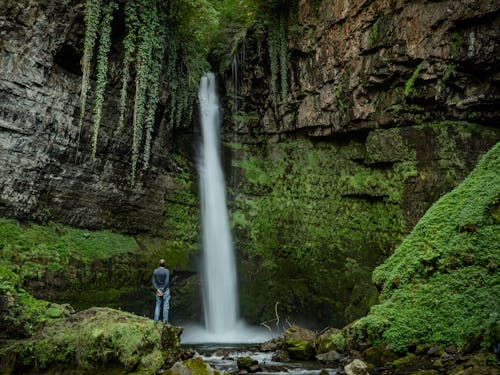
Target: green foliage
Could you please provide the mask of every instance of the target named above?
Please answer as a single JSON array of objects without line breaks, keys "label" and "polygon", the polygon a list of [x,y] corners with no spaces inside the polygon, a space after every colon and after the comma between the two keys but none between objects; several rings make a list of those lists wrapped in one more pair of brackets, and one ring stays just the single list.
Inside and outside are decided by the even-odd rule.
[{"label": "green foliage", "polygon": [[371,46],[375,43],[379,36],[380,28],[380,24],[384,16],[383,15],[379,15],[376,20],[373,24],[372,26],[370,35],[369,40],[369,46]]},{"label": "green foliage", "polygon": [[270,81],[270,94],[273,101],[275,108],[277,103],[277,87],[278,67],[280,43],[279,34],[279,28],[274,27],[269,30],[268,35],[268,49],[270,65],[271,74]]},{"label": "green foliage", "polygon": [[117,4],[112,0],[104,7],[101,23],[99,28],[100,32],[99,47],[97,57],[97,80],[95,94],[94,114],[93,123],[92,144],[91,159],[94,160],[96,152],[99,127],[101,121],[104,98],[104,93],[107,82],[108,62],[108,57],[111,41],[111,23],[113,16],[113,11],[117,8]]},{"label": "green foliage", "polygon": [[405,84],[405,88],[403,93],[405,97],[409,96],[413,90],[414,84],[425,62],[426,61],[422,61],[415,69],[411,76]]},{"label": "green foliage", "polygon": [[118,130],[122,129],[124,125],[125,108],[127,103],[128,85],[130,77],[130,64],[134,61],[135,55],[135,50],[137,41],[138,19],[135,7],[135,2],[131,1],[127,1],[125,5],[125,17],[126,35],[123,42],[124,48],[124,53],[122,77],[122,85],[120,93],[120,105],[119,112],[120,110]]},{"label": "green foliage", "polygon": [[281,88],[281,92],[282,100],[287,104],[288,98],[287,61],[288,61],[287,54],[287,49],[286,26],[284,17],[281,17],[279,23],[279,54],[280,66]]},{"label": "green foliage", "polygon": [[485,337],[484,346],[492,345],[497,340],[488,335],[489,327],[499,323],[492,322],[492,313],[498,311],[499,292],[497,287],[500,281],[497,269],[500,258],[498,246],[500,239],[499,223],[492,220],[490,214],[498,203],[500,192],[500,142],[488,152],[467,179],[451,192],[444,196],[429,209],[410,234],[387,261],[376,269],[373,275],[374,282],[381,290],[381,304],[372,307],[371,314],[355,323],[352,330],[359,340],[367,340],[372,343],[389,342],[395,350],[404,351],[407,344],[433,343],[463,346],[479,334]]},{"label": "green foliage", "polygon": [[276,108],[278,98],[277,89],[278,72],[280,73],[281,91],[282,100],[286,103],[288,99],[287,59],[286,19],[284,15],[280,15],[278,19],[273,19],[267,22],[268,38],[267,40],[271,74],[270,81],[270,95]]},{"label": "green foliage", "polygon": [[83,72],[80,99],[80,112],[79,127],[81,132],[86,105],[86,101],[89,88],[90,79],[93,55],[94,55],[94,48],[97,37],[102,8],[102,0],[87,0],[85,4],[85,15],[84,19],[85,23],[85,30],[84,49],[82,61],[82,68]]}]

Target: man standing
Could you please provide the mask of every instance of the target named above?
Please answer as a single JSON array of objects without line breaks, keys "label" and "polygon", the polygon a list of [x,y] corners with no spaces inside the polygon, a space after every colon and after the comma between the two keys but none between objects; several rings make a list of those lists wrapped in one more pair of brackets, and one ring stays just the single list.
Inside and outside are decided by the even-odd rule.
[{"label": "man standing", "polygon": [[159,321],[160,315],[160,309],[163,304],[163,323],[168,323],[169,303],[170,296],[169,281],[169,270],[165,266],[165,260],[161,259],[159,263],[159,267],[154,270],[153,275],[152,281],[153,287],[156,291],[156,303],[154,315],[154,320],[155,324]]}]

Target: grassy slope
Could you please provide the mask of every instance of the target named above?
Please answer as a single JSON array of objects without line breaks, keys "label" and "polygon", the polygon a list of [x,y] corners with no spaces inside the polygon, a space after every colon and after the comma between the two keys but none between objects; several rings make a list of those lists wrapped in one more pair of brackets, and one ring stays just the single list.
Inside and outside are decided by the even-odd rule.
[{"label": "grassy slope", "polygon": [[456,188],[433,205],[391,257],[374,271],[373,280],[382,291],[380,298],[381,304],[373,306],[369,315],[355,322],[352,328],[356,339],[373,343],[389,342],[395,350],[404,350],[407,344],[432,343],[462,346],[478,335],[484,336],[483,346],[493,345],[498,324],[498,302],[500,298],[500,276],[497,269],[500,261],[500,224],[499,215],[500,193],[500,142],[482,158],[474,172]]}]

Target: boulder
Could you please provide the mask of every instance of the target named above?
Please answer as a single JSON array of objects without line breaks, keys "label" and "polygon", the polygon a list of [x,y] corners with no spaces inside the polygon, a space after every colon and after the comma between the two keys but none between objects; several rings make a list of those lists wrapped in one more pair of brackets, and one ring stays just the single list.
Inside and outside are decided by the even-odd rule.
[{"label": "boulder", "polygon": [[346,372],[346,375],[368,375],[368,368],[366,364],[362,361],[358,359],[354,359],[353,361],[344,367],[344,371]]},{"label": "boulder", "polygon": [[376,367],[380,367],[385,365],[386,363],[391,362],[396,360],[400,357],[388,348],[384,343],[379,345],[370,347],[363,351],[362,356],[367,362],[372,364]]},{"label": "boulder", "polygon": [[334,328],[330,328],[325,332],[318,337],[315,341],[315,346],[317,353],[325,353],[334,350],[340,353],[344,353],[346,349],[346,339],[343,332],[341,330]]},{"label": "boulder", "polygon": [[284,347],[288,352],[291,359],[305,360],[309,360],[314,358],[316,351],[314,345],[314,341],[316,338],[316,333],[310,330],[294,325],[288,329],[285,333],[284,338]]},{"label": "boulder", "polygon": [[265,352],[275,351],[278,349],[280,340],[276,339],[272,339],[260,344],[259,349],[260,351]]},{"label": "boulder", "polygon": [[332,364],[338,362],[339,362],[342,357],[337,351],[333,350],[331,350],[331,351],[317,355],[316,354],[316,359],[320,362],[326,364]]},{"label": "boulder", "polygon": [[171,368],[163,372],[164,375],[222,375],[227,374],[217,370],[213,368],[208,364],[204,362],[201,357],[197,357],[184,361],[180,362],[176,362]]},{"label": "boulder", "polygon": [[258,361],[248,356],[244,357],[239,357],[237,360],[237,365],[239,370],[246,369],[244,370],[249,370],[252,366],[257,365],[258,365]]}]

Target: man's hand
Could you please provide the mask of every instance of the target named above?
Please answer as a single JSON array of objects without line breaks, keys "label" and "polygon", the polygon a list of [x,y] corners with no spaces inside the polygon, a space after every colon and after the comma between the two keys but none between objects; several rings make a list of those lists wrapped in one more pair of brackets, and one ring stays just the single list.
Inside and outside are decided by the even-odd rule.
[{"label": "man's hand", "polygon": [[165,294],[160,290],[158,289],[156,292],[157,295],[161,297],[162,296]]}]

